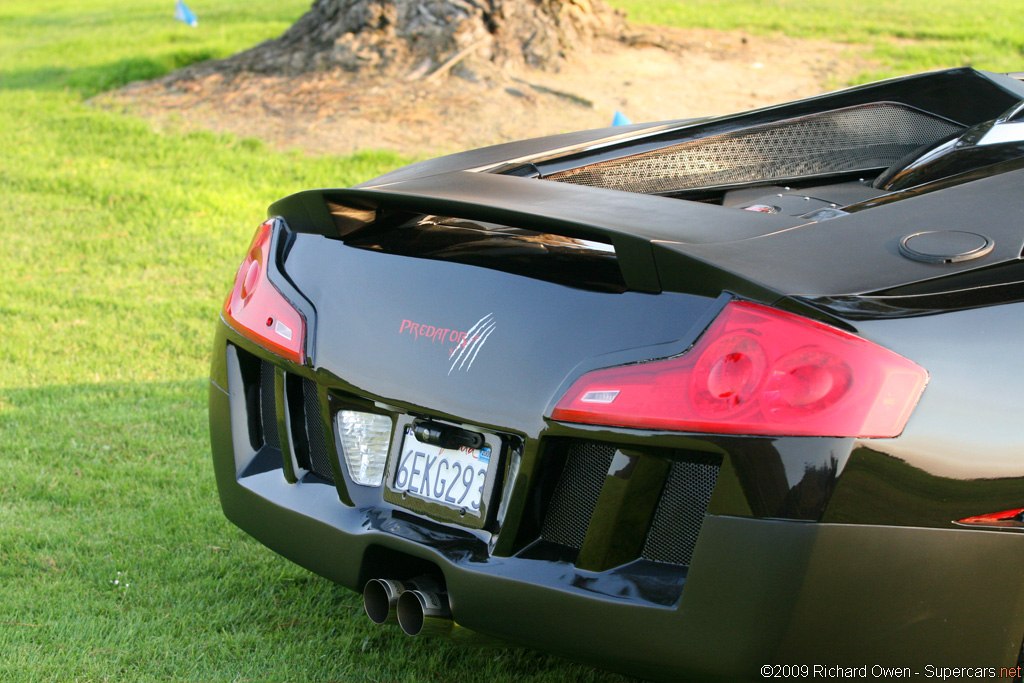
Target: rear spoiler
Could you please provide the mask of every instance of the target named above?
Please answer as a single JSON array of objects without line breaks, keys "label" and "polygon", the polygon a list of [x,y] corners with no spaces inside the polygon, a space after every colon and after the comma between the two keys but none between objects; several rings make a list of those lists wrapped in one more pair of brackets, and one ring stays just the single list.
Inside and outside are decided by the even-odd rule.
[{"label": "rear spoiler", "polygon": [[322,189],[297,193],[270,205],[269,215],[282,217],[293,231],[340,239],[390,213],[425,214],[490,222],[569,237],[612,243],[626,286],[633,291],[656,293],[663,289],[653,248],[657,242],[700,244],[738,241],[796,227],[808,221],[803,218],[738,211],[725,211],[720,207],[662,197],[504,175],[460,171],[377,186],[348,189]]}]

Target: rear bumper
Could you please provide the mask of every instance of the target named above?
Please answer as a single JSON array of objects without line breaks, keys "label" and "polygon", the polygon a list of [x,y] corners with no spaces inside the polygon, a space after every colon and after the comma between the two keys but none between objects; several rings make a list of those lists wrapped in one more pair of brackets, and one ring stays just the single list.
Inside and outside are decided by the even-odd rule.
[{"label": "rear bumper", "polygon": [[212,449],[221,502],[228,518],[268,547],[312,571],[358,591],[367,580],[385,575],[389,557],[419,558],[436,566],[445,577],[454,619],[469,629],[626,673],[663,680],[759,679],[763,664],[837,665],[906,667],[927,678],[930,667],[986,667],[997,677],[1001,668],[1014,666],[1024,628],[1024,589],[1019,568],[1024,565],[1024,539],[1015,534],[937,529],[787,522],[708,514],[676,606],[655,606],[630,600],[631,583],[621,583],[622,598],[615,598],[615,574],[585,572],[568,563],[489,555],[486,533],[457,530],[383,507],[352,507],[342,503],[334,486],[318,483],[288,483],[278,468],[242,477],[232,436],[230,400],[226,389],[212,381],[210,391]]}]

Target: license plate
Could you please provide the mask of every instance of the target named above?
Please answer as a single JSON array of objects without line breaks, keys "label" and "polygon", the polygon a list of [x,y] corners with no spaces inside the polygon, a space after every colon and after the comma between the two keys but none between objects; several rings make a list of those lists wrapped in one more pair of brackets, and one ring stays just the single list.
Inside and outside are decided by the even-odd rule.
[{"label": "license plate", "polygon": [[466,447],[455,449],[446,449],[419,441],[409,428],[405,434],[393,487],[395,490],[456,509],[479,515],[492,450],[487,446],[477,449]]}]

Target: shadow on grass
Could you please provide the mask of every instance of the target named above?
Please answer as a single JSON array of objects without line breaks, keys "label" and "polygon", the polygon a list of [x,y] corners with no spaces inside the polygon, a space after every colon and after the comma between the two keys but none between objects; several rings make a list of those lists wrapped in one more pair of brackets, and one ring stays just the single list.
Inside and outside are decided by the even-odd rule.
[{"label": "shadow on grass", "polygon": [[156,57],[131,57],[100,65],[86,66],[74,68],[62,67],[43,67],[0,71],[0,89],[49,91],[68,89],[78,92],[85,99],[105,91],[117,89],[133,82],[155,79],[189,65],[215,58],[216,54],[209,50],[183,50]]},{"label": "shadow on grass", "polygon": [[4,622],[18,625],[0,629],[0,679],[23,680],[130,680],[419,681],[459,681],[463,683],[617,683],[624,678],[529,650],[462,647],[443,640],[409,639],[396,628],[374,626],[363,614],[360,596],[311,573],[270,552],[229,523],[221,513],[210,462],[206,402],[208,380],[199,378],[179,381],[78,384],[0,390],[0,584],[8,588],[0,602]]}]

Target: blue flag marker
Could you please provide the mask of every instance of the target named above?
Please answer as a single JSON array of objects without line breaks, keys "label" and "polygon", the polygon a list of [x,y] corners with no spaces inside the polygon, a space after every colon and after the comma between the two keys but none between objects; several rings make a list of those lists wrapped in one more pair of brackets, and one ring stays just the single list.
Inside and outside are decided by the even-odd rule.
[{"label": "blue flag marker", "polygon": [[197,27],[198,21],[196,16],[186,5],[182,0],[176,0],[174,15],[174,19],[187,24],[192,27]]},{"label": "blue flag marker", "polygon": [[625,115],[621,111],[616,110],[613,117],[612,126],[618,126],[631,125],[633,122]]}]

